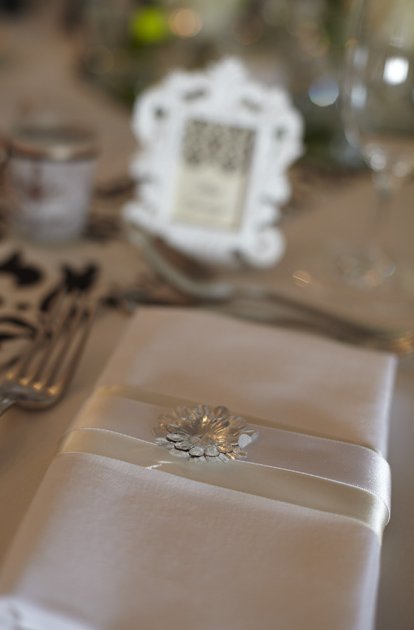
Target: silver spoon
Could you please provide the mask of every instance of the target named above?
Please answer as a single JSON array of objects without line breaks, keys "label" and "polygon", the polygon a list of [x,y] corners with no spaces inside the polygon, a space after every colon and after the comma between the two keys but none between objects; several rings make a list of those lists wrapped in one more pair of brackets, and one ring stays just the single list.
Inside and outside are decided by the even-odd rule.
[{"label": "silver spoon", "polygon": [[270,324],[276,324],[308,330],[360,345],[366,345],[399,354],[410,354],[414,352],[414,330],[402,328],[394,330],[358,322],[346,317],[331,313],[318,306],[305,304],[295,299],[265,288],[259,285],[249,284],[238,285],[223,281],[208,282],[193,278],[173,264],[160,250],[152,236],[133,228],[129,232],[129,238],[137,245],[149,264],[166,282],[179,291],[191,297],[206,308],[225,313]]}]

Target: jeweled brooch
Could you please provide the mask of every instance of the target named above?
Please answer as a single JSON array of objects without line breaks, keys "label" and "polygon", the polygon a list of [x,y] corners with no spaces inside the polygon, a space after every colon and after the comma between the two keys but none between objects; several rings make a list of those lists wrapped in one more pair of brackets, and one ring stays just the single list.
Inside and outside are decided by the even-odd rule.
[{"label": "jeweled brooch", "polygon": [[217,460],[225,462],[246,457],[247,453],[244,449],[255,439],[257,434],[254,429],[248,427],[244,419],[240,416],[234,416],[225,406],[211,407],[204,405],[198,405],[194,407],[178,407],[170,412],[159,417],[159,423],[154,430],[156,444],[160,445],[168,449],[175,456],[198,461],[210,461]]}]

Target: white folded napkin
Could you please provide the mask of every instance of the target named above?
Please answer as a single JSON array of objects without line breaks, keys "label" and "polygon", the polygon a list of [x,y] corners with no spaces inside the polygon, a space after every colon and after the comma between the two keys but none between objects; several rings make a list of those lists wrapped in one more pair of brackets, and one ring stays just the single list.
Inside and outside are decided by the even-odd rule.
[{"label": "white folded napkin", "polygon": [[[299,630],[369,630],[373,624],[380,552],[380,536],[368,509],[361,509],[377,493],[371,479],[351,482],[359,461],[369,460],[373,478],[382,465],[387,437],[387,422],[394,367],[394,359],[379,353],[357,349],[308,335],[244,323],[205,313],[178,310],[144,309],[137,314],[102,377],[99,390],[85,406],[61,450],[53,462],[18,533],[1,578],[0,627],[39,630],[160,630],[168,627],[189,630]],[[258,440],[251,445],[246,462],[171,463],[168,450],[150,444],[152,422],[174,402],[171,398],[225,406],[246,417],[258,429]],[[357,516],[344,507],[349,493]]]}]

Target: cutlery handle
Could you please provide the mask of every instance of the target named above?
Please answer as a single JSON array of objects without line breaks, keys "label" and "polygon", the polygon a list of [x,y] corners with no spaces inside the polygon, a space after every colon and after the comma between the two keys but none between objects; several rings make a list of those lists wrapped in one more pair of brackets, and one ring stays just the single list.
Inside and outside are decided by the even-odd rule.
[{"label": "cutlery handle", "polygon": [[0,416],[4,414],[8,409],[16,403],[16,400],[9,398],[5,397],[1,397],[0,400]]}]

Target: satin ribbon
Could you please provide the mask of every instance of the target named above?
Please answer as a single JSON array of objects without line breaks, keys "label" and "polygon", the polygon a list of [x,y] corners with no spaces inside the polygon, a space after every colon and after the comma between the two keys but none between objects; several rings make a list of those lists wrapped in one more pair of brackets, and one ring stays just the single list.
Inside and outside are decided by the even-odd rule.
[{"label": "satin ribbon", "polygon": [[101,388],[88,402],[75,427],[63,440],[61,453],[83,453],[110,458],[188,478],[196,482],[207,483],[234,490],[332,513],[359,521],[374,531],[380,539],[390,515],[390,473],[388,464],[382,456],[367,447],[282,428],[256,418],[244,416],[249,425],[257,431],[258,439],[249,445],[247,459],[227,463],[217,462],[200,463],[180,460],[163,447],[154,444],[153,429],[161,414],[177,406],[197,404],[191,401],[153,393],[137,387],[119,386]]}]

